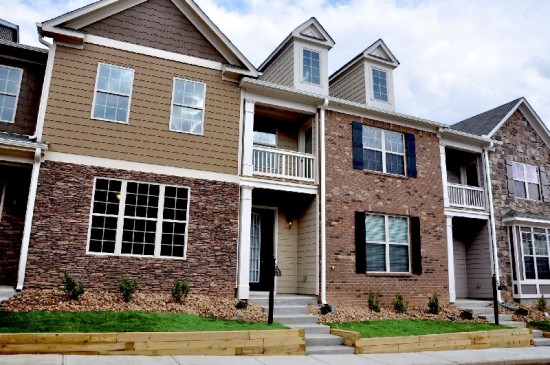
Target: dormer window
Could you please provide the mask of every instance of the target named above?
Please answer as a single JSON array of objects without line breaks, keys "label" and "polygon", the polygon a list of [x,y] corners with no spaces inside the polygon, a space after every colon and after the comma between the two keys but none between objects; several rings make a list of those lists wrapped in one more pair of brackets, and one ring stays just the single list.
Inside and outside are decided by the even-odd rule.
[{"label": "dormer window", "polygon": [[388,102],[387,78],[386,71],[375,68],[372,69],[373,87],[373,91],[374,99],[386,102]]},{"label": "dormer window", "polygon": [[320,85],[320,53],[318,52],[303,48],[303,81],[318,85]]}]

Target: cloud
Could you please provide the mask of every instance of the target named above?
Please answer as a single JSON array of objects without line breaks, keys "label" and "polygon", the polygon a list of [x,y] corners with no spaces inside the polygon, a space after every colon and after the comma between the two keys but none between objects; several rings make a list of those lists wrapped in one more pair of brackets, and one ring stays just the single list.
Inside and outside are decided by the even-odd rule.
[{"label": "cloud", "polygon": [[[297,2],[286,0],[197,0],[198,5],[257,67],[293,29],[313,15],[317,18],[337,43],[330,53],[329,72],[334,71],[379,38],[383,39],[401,63],[394,75],[397,111],[445,123],[454,123],[524,95],[544,121],[550,125],[550,37],[550,23],[546,19],[550,11],[550,2],[529,0],[519,2],[515,0],[444,1],[428,0],[334,0],[330,1],[304,0]],[[37,44],[34,22],[48,19],[91,2],[86,0],[74,0],[67,2],[48,0],[29,1],[15,0],[0,0],[0,12],[8,21],[21,25],[23,43]]]}]

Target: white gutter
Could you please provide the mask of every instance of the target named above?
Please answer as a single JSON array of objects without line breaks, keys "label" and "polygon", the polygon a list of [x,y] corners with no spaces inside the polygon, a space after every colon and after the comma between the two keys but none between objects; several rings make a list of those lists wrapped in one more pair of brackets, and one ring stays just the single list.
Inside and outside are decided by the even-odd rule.
[{"label": "white gutter", "polygon": [[[483,149],[486,177],[486,185],[487,192],[489,211],[489,216],[491,233],[492,249],[493,253],[492,257],[493,263],[493,271],[498,281],[500,277],[499,271],[498,256],[496,237],[496,231],[494,209],[493,205],[492,186],[491,178],[490,173],[490,168],[488,151],[493,148],[493,142],[491,142],[490,146]],[[497,300],[501,302],[501,294],[499,290],[497,290]]]},{"label": "white gutter", "polygon": [[320,185],[321,195],[320,199],[321,203],[321,258],[321,304],[327,304],[326,297],[326,169],[325,133],[325,111],[328,106],[329,102],[328,98],[325,98],[324,103],[319,107],[320,117]]},{"label": "white gutter", "polygon": [[25,221],[23,235],[18,272],[16,291],[21,291],[23,288],[28,254],[34,207],[35,203],[39,172],[41,161],[41,151],[40,147],[35,149],[34,161],[32,171],[28,198],[25,217]]}]

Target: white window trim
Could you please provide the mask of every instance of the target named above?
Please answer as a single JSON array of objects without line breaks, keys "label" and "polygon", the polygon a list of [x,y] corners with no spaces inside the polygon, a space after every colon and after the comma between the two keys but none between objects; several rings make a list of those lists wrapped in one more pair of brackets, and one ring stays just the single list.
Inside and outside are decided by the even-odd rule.
[{"label": "white window trim", "polygon": [[[527,284],[531,283],[548,282],[550,279],[542,279],[538,278],[538,269],[536,261],[537,257],[550,257],[550,230],[548,229],[541,228],[545,230],[545,233],[538,232],[534,232],[534,228],[538,228],[540,227],[531,227],[519,226],[519,243],[521,255],[522,275],[520,282]],[[537,255],[536,253],[534,235],[536,234],[541,234],[546,236],[546,242],[548,255]],[[525,259],[524,261],[525,256],[533,258],[534,262],[534,271],[537,278],[533,279],[526,279]],[[525,255],[523,245],[523,233],[531,234],[531,238],[533,253],[532,255]]]},{"label": "white window trim", "polygon": [[[368,271],[368,268],[365,267],[366,273],[371,274],[411,274],[411,246],[410,221],[409,217],[402,216],[381,214],[375,213],[366,213],[365,215],[383,216],[384,217],[385,233],[385,242],[368,241],[365,233],[365,253],[366,251],[366,246],[368,243],[373,244],[385,245],[385,263],[387,270],[385,271]],[[394,272],[390,271],[390,263],[389,246],[392,245],[399,245],[408,247],[408,271],[398,272]],[[407,220],[407,243],[398,243],[389,241],[389,226],[388,219],[389,217],[404,218]],[[365,259],[365,261],[367,257],[367,253]]]},{"label": "white window trim", "polygon": [[[119,124],[129,124],[129,118],[130,114],[133,91],[134,82],[135,70],[132,68],[121,66],[103,62],[99,62],[97,67],[96,74],[94,89],[92,104],[91,113],[91,119],[96,120],[111,122]],[[99,72],[101,65],[110,66],[124,69],[132,71],[132,81],[130,89],[130,93],[127,95],[120,93],[110,92],[99,90],[101,92],[114,95],[121,96],[128,96],[128,110],[125,122],[103,118],[94,117],[94,111],[96,102],[96,98],[98,90],[97,88],[99,75]]]},{"label": "white window trim", "polygon": [[14,106],[13,119],[11,120],[2,120],[0,115],[0,122],[10,123],[14,123],[15,121],[17,111],[18,101],[20,93],[21,87],[22,78],[24,70],[20,68],[3,65],[0,65],[0,67],[4,67],[10,69],[17,70],[21,70],[18,82],[18,87],[17,92],[15,95],[7,93],[8,92],[0,92],[0,94],[12,96],[15,96],[15,102]]},{"label": "white window trim", "polygon": [[[370,68],[370,75],[369,73],[370,82],[371,88],[370,86],[371,100],[377,102],[391,105],[392,104],[391,100],[391,96],[389,82],[390,72],[384,68],[372,66]],[[374,87],[374,79],[373,70],[383,71],[386,75],[386,79],[387,101],[375,98]]]},{"label": "white window trim", "polygon": [[[173,80],[172,94],[170,110],[169,126],[169,130],[173,132],[183,133],[187,134],[198,135],[203,136],[205,132],[205,121],[204,123],[206,112],[206,90],[207,86],[204,82],[178,77],[174,77]],[[175,92],[176,80],[193,82],[196,83],[204,84],[203,93],[204,107],[201,109],[182,104],[182,105],[178,104],[178,106],[186,107],[192,109],[201,110],[203,111],[202,116],[201,125],[202,123],[202,133],[195,133],[190,131],[186,131],[178,130],[172,128],[172,120],[173,110],[175,103],[174,104]]]},{"label": "white window trim", "polygon": [[[323,87],[322,72],[322,52],[308,47],[301,47],[300,62],[300,81],[305,84],[312,85],[318,87]],[[308,51],[317,53],[319,56],[319,84],[315,83],[305,80],[303,69],[304,69],[304,50],[308,50]]]},{"label": "white window trim", "polygon": [[7,187],[7,180],[4,180],[0,179],[0,185],[1,189],[0,194],[0,223],[2,220],[3,212],[5,199]]},{"label": "white window trim", "polygon": [[[131,180],[127,180],[104,177],[94,177],[93,184],[93,190],[91,200],[89,216],[89,223],[86,250],[86,254],[101,256],[113,256],[160,259],[175,260],[187,260],[187,255],[189,220],[190,211],[191,191],[190,187],[150,182]],[[155,246],[154,255],[147,255],[125,254],[121,253],[125,204],[127,183],[142,183],[159,185],[159,203],[157,217],[156,219],[149,218],[139,218],[145,220],[156,220],[157,224],[155,232]],[[117,219],[117,223],[114,253],[109,253],[89,251],[92,226],[92,219],[94,215],[93,210],[94,205],[97,179],[114,180],[121,182],[121,197]],[[175,220],[163,220],[164,196],[166,187],[185,188],[188,190],[187,206],[187,215],[185,231],[184,253],[183,257],[163,256],[160,255],[161,241],[162,235],[161,231],[163,222],[171,222]]]},{"label": "white window trim", "polygon": [[[386,149],[385,134],[386,130],[380,128],[364,125],[363,124],[362,134],[364,128],[371,128],[376,129],[381,131],[381,137],[382,147],[381,149],[370,147],[366,147],[363,143],[363,150],[367,149],[369,150],[378,151],[382,152],[382,164],[383,170],[381,171],[371,170],[364,167],[363,170],[376,172],[396,176],[407,176],[407,162],[405,134],[401,132],[391,131],[392,132],[401,134],[403,141],[403,153],[399,153],[391,151],[387,151]],[[404,175],[392,173],[386,171],[386,153],[394,154],[403,156],[404,168]]]},{"label": "white window trim", "polygon": [[[517,198],[535,201],[541,201],[542,199],[542,195],[540,177],[540,171],[538,166],[522,163],[516,161],[512,161],[512,170],[514,164],[521,165],[522,167],[524,172],[525,180],[519,180],[513,177],[513,181],[516,182],[522,182],[524,185],[526,193],[526,197],[521,197],[514,194],[514,197]],[[528,184],[535,184],[535,183],[527,181],[527,169],[526,171],[527,166],[531,166],[535,168],[536,169],[537,181],[536,185],[538,186],[539,198],[540,199],[534,199],[529,196],[529,193]],[[515,191],[515,186],[514,189]]]}]

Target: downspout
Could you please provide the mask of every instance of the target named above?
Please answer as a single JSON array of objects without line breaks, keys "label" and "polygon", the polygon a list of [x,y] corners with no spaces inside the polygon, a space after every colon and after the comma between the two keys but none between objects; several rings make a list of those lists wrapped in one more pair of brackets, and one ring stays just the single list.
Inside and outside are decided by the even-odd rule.
[{"label": "downspout", "polygon": [[[487,187],[486,185],[489,210],[489,216],[491,233],[492,249],[493,271],[498,281],[500,277],[499,273],[498,256],[496,237],[496,231],[494,209],[493,204],[492,187],[491,176],[488,151],[493,149],[493,142],[490,142],[489,147],[483,149],[485,169]],[[497,291],[497,299],[500,303],[501,299],[500,291]]]},{"label": "downspout", "polygon": [[321,304],[327,304],[326,297],[326,170],[325,131],[325,111],[328,106],[329,102],[328,98],[325,98],[324,103],[319,107],[320,117],[320,172],[320,185],[321,195],[320,199],[321,207],[320,217],[321,223]]}]

